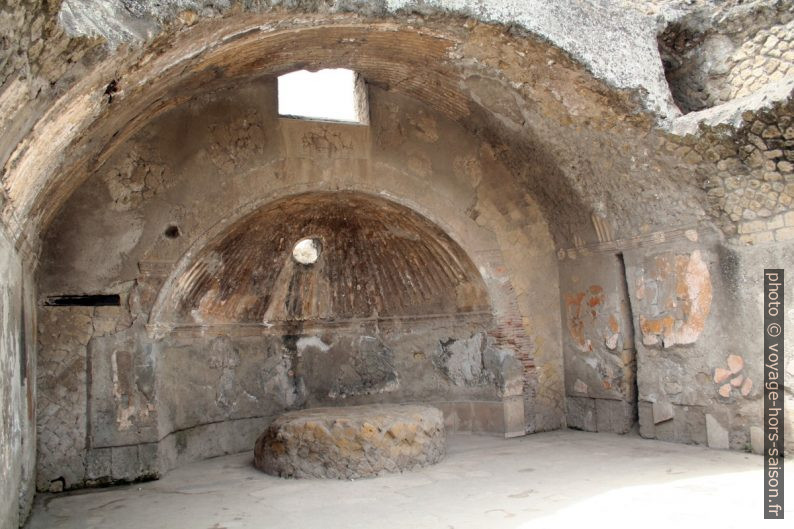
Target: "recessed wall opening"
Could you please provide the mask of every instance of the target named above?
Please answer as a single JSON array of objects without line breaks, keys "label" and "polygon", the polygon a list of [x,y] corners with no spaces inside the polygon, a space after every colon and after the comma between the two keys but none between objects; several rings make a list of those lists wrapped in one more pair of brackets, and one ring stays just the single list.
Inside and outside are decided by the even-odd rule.
[{"label": "recessed wall opening", "polygon": [[362,77],[351,69],[324,69],[313,72],[301,69],[278,77],[278,110],[281,117],[363,124],[368,124],[368,107],[366,93],[366,85]]},{"label": "recessed wall opening", "polygon": [[120,294],[103,294],[81,295],[69,295],[48,296],[44,301],[44,306],[120,306]]},{"label": "recessed wall opening", "polygon": [[307,266],[315,263],[319,256],[319,246],[318,242],[310,238],[304,238],[297,243],[294,247],[292,253],[293,258],[299,263]]},{"label": "recessed wall opening", "polygon": [[168,226],[164,232],[165,237],[170,239],[174,239],[178,238],[181,234],[180,230],[178,226],[174,224]]}]

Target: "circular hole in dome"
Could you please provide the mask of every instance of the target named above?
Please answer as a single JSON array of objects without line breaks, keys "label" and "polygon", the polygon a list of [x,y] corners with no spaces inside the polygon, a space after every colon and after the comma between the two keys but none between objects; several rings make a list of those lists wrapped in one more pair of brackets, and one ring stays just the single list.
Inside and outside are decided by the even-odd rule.
[{"label": "circular hole in dome", "polygon": [[179,227],[176,225],[169,225],[166,229],[164,233],[164,234],[167,238],[174,239],[179,237],[181,233]]},{"label": "circular hole in dome", "polygon": [[320,251],[318,241],[311,238],[306,238],[297,242],[293,248],[292,255],[294,260],[299,263],[307,266],[315,263],[319,256]]}]

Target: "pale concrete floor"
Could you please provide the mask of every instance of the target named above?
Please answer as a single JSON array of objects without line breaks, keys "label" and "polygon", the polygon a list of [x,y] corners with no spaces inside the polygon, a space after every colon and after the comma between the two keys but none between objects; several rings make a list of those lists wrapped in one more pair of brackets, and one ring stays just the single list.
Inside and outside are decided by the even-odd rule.
[{"label": "pale concrete floor", "polygon": [[[479,528],[611,527],[683,529],[695,525],[713,527],[759,527],[762,522],[762,460],[760,456],[641,439],[637,437],[587,433],[568,430],[538,434],[510,440],[481,436],[450,436],[447,458],[438,465],[414,472],[356,481],[286,480],[267,476],[252,467],[252,453],[224,456],[175,469],[159,481],[69,494],[39,496],[27,528],[198,529],[277,528],[281,529]],[[788,493],[788,506],[794,505]]]}]

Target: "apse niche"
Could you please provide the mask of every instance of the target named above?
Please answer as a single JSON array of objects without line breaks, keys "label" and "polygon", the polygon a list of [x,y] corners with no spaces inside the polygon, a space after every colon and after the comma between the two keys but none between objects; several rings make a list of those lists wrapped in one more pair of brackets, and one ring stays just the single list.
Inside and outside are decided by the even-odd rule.
[{"label": "apse niche", "polygon": [[498,387],[503,378],[504,354],[495,348],[488,333],[494,322],[487,289],[473,262],[457,244],[439,228],[411,210],[378,197],[348,192],[299,194],[261,207],[218,235],[178,266],[163,288],[151,315],[150,326],[159,329],[158,393],[160,398],[159,424],[168,431],[183,431],[199,423],[245,420],[261,425],[285,410],[321,406],[345,406],[369,403],[421,402],[438,405],[448,417],[456,414],[475,415],[479,422],[469,428],[503,433],[503,411]]}]

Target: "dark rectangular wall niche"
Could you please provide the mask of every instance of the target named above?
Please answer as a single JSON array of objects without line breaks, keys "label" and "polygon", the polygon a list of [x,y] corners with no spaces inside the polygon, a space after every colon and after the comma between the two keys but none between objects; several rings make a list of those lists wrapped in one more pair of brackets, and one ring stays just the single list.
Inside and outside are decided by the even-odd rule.
[{"label": "dark rectangular wall niche", "polygon": [[99,294],[97,295],[64,295],[47,297],[44,302],[45,306],[120,306],[120,295],[116,294]]}]

